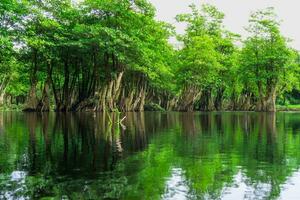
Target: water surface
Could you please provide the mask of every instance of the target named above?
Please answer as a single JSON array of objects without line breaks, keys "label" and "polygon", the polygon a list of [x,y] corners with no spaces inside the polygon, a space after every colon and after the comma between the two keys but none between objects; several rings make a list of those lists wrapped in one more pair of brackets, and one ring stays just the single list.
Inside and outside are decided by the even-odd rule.
[{"label": "water surface", "polygon": [[[112,114],[79,113],[75,114],[35,113],[4,112],[0,114],[0,199],[127,199],[131,200],[150,199],[262,199],[300,199],[300,113],[279,113],[275,114],[243,112],[231,113],[164,113],[156,112]],[[127,116],[122,124],[118,123],[123,116]]]}]

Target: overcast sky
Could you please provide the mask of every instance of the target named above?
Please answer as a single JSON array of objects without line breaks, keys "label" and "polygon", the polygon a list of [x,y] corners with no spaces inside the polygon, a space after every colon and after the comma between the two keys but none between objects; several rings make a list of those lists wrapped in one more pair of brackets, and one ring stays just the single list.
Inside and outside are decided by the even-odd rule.
[{"label": "overcast sky", "polygon": [[225,14],[224,25],[231,31],[239,34],[245,37],[246,35],[244,28],[248,23],[248,19],[251,12],[258,9],[262,9],[268,7],[274,7],[276,12],[278,16],[282,21],[281,29],[283,34],[287,37],[293,40],[290,45],[300,51],[300,0],[150,0],[157,9],[157,18],[175,25],[178,33],[184,33],[184,25],[176,23],[174,18],[177,14],[189,12],[190,10],[188,6],[192,3],[199,5],[205,3],[209,3],[214,5]]}]

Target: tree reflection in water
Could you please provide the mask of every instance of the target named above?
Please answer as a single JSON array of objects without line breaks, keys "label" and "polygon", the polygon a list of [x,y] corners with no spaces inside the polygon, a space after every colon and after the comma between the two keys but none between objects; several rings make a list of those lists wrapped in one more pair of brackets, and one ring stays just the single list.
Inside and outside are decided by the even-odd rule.
[{"label": "tree reflection in water", "polygon": [[[292,196],[296,195],[292,185],[299,176],[300,155],[299,151],[300,145],[299,126],[300,114],[294,113],[252,113],[248,112],[232,113],[163,113],[157,112],[109,114],[99,113],[27,113],[4,112],[0,114],[0,199],[53,197],[71,199],[145,199],[170,199],[175,198],[184,199],[237,199],[241,198],[250,199],[272,199],[277,198],[281,195]],[[126,115],[123,127],[118,121]]]}]

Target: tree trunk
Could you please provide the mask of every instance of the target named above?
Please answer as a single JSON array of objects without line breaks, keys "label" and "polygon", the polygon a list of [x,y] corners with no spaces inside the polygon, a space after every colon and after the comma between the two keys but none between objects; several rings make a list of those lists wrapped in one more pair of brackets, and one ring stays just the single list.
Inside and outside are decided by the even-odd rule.
[{"label": "tree trunk", "polygon": [[6,75],[1,82],[0,89],[0,106],[4,105],[5,104],[4,100],[5,102],[5,92],[6,88],[9,83],[10,79],[9,76]]},{"label": "tree trunk", "polygon": [[276,84],[269,80],[267,86],[266,91],[265,97],[262,93],[262,91],[260,87],[259,89],[259,93],[260,93],[258,101],[256,107],[256,111],[271,112],[276,112]]},{"label": "tree trunk", "polygon": [[25,111],[36,111],[38,103],[38,100],[36,94],[36,83],[33,83],[31,86],[29,94],[27,98],[26,105],[24,109],[22,110]]},{"label": "tree trunk", "polygon": [[211,92],[211,89],[206,89],[203,93],[202,98],[200,100],[200,110],[203,111],[211,111],[215,109],[214,106],[213,100]]},{"label": "tree trunk", "polygon": [[272,85],[271,84],[268,88],[267,97],[266,95],[265,102],[265,111],[270,112],[276,112],[276,86]]},{"label": "tree trunk", "polygon": [[265,102],[264,98],[265,99],[262,88],[262,84],[261,81],[258,81],[257,85],[258,87],[259,96],[258,100],[256,104],[255,110],[260,112],[265,111]]},{"label": "tree trunk", "polygon": [[216,110],[218,110],[218,111],[223,109],[223,104],[222,106],[223,102],[223,97],[225,89],[222,87],[218,89],[217,92],[217,96],[216,96],[214,105]]},{"label": "tree trunk", "polygon": [[50,82],[51,82],[49,78],[47,78],[46,83],[45,81],[43,92],[42,97],[37,107],[37,110],[42,112],[47,111],[51,110],[50,109]]},{"label": "tree trunk", "polygon": [[38,103],[37,95],[36,94],[37,76],[37,57],[37,52],[38,51],[34,50],[33,59],[33,70],[31,76],[31,85],[29,93],[27,99],[25,107],[23,110],[24,111],[36,111]]},{"label": "tree trunk", "polygon": [[0,94],[0,106],[3,106],[4,104],[4,99],[5,93],[3,92],[1,93]]},{"label": "tree trunk", "polygon": [[201,91],[197,88],[193,86],[186,86],[183,91],[180,98],[178,108],[179,111],[193,111],[194,109],[194,105],[197,100],[201,97]]},{"label": "tree trunk", "polygon": [[139,111],[144,111],[145,100],[146,94],[145,90],[146,89],[142,88],[141,93],[141,97],[140,104],[138,110]]}]

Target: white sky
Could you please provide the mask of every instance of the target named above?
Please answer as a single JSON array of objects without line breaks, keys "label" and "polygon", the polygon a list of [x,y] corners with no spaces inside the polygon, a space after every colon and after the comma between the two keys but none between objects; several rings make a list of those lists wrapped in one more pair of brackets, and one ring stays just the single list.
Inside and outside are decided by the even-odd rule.
[{"label": "white sky", "polygon": [[274,7],[277,14],[280,20],[282,20],[281,30],[284,35],[285,36],[293,40],[290,45],[300,51],[300,1],[298,0],[150,0],[151,3],[156,7],[157,11],[157,19],[168,22],[172,24],[176,27],[178,33],[184,33],[185,24],[177,24],[174,18],[177,14],[190,12],[189,6],[192,2],[198,6],[204,3],[208,3],[214,5],[221,11],[226,14],[225,15],[224,23],[227,29],[231,31],[239,34],[245,37],[246,33],[244,29],[247,26],[249,17],[251,12],[268,7]]}]

